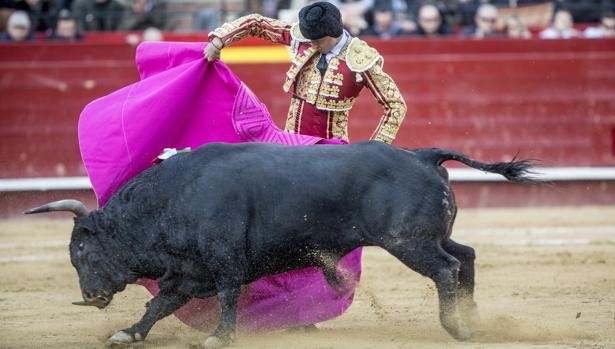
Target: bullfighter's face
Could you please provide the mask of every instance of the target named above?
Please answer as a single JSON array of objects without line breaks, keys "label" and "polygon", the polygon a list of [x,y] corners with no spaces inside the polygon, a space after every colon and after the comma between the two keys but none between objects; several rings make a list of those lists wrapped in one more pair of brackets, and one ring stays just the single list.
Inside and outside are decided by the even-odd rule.
[{"label": "bullfighter's face", "polygon": [[319,53],[324,54],[329,53],[337,44],[340,40],[341,40],[342,36],[341,34],[340,36],[336,38],[334,37],[326,36],[322,38],[313,40],[311,40],[311,44]]},{"label": "bullfighter's face", "polygon": [[76,302],[75,305],[88,305],[95,306],[101,309],[106,307],[111,301],[114,294],[121,291],[125,288],[127,281],[126,273],[122,271],[114,257],[111,253],[103,248],[95,231],[80,224],[77,219],[69,245],[71,262],[77,271],[81,290],[84,302]]}]

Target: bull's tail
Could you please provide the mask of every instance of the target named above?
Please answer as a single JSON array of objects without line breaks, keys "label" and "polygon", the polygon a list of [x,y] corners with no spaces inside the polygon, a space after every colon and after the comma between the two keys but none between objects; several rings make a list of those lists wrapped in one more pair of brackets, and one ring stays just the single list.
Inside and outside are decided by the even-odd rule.
[{"label": "bull's tail", "polygon": [[444,149],[436,148],[430,148],[428,149],[420,149],[414,150],[418,155],[430,162],[440,165],[445,161],[454,160],[462,163],[473,168],[488,172],[499,174],[503,176],[507,179],[513,182],[525,183],[534,182],[537,180],[533,175],[538,174],[531,169],[539,162],[535,160],[515,160],[515,157],[509,162],[484,163],[471,159],[465,155],[460,153]]}]

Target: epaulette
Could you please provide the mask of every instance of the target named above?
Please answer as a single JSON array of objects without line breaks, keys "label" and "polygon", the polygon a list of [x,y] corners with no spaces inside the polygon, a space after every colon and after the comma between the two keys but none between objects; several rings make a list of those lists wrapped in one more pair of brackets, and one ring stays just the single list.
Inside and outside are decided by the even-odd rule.
[{"label": "epaulette", "polygon": [[362,73],[368,70],[374,66],[374,64],[382,64],[382,57],[377,50],[371,47],[364,41],[353,37],[347,49],[345,60],[347,65],[352,72]]},{"label": "epaulette", "polygon": [[300,30],[299,25],[299,23],[295,23],[291,28],[290,32],[292,39],[302,43],[310,42],[310,40],[304,37]]}]

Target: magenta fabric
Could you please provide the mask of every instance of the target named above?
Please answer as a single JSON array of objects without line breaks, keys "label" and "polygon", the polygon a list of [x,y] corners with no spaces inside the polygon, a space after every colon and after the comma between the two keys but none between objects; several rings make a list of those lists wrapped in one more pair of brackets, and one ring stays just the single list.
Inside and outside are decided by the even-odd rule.
[{"label": "magenta fabric", "polygon": [[[111,195],[131,178],[152,165],[152,160],[165,148],[197,147],[208,142],[270,142],[299,146],[320,143],[343,144],[344,140],[330,140],[284,132],[274,124],[266,108],[250,90],[220,60],[210,63],[203,59],[204,43],[143,43],[138,47],[136,61],[141,80],[88,104],[82,113],[79,122],[79,141],[82,158],[101,207]],[[237,325],[239,331],[272,330],[324,321],[340,315],[350,306],[360,277],[361,265],[361,250],[357,249],[343,258],[338,267],[338,275],[345,280],[343,290],[335,290],[328,286],[320,270],[311,268],[263,278],[245,287],[239,301]],[[175,313],[180,320],[200,330],[211,331],[219,320],[219,307],[216,297],[204,300],[194,299]],[[139,282],[154,294],[158,292],[157,281],[143,279]]]}]

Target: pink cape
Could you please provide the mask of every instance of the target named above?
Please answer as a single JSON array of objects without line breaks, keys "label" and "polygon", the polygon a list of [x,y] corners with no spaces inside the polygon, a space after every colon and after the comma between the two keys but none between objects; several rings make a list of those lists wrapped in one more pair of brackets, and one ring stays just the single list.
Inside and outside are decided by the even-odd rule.
[{"label": "pink cape", "polygon": [[[345,143],[341,141],[287,133],[275,126],[266,108],[246,86],[220,61],[209,63],[203,59],[204,43],[143,43],[138,47],[136,61],[141,80],[88,104],[80,116],[78,132],[82,158],[100,205],[104,205],[111,195],[130,179],[152,165],[152,160],[165,148],[195,148],[208,142],[224,142],[233,143],[258,141],[294,145],[312,145],[318,143]],[[340,315],[350,306],[360,277],[361,265],[361,250],[357,249],[343,258],[338,267],[338,275],[346,281],[342,291],[330,288],[319,269],[309,268],[263,278],[250,284],[242,293],[238,304],[237,325],[238,331],[272,330],[324,321]],[[206,299],[194,299],[174,313],[180,320],[200,330],[210,331],[218,324],[219,308],[216,297]],[[154,294],[158,292],[157,281],[142,278],[139,282]]]}]

